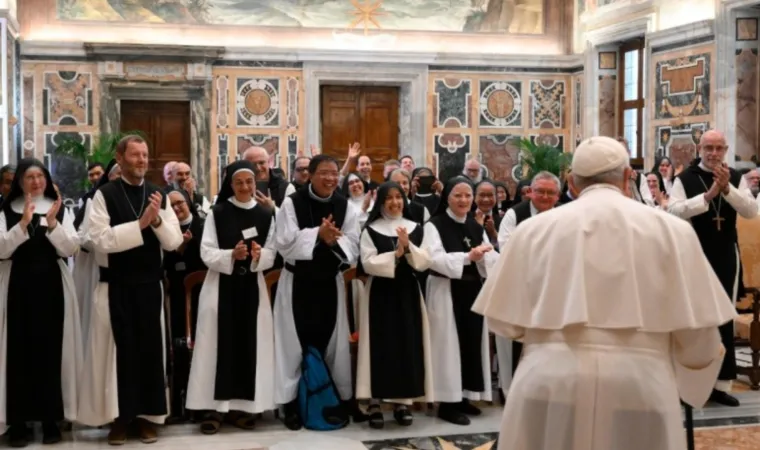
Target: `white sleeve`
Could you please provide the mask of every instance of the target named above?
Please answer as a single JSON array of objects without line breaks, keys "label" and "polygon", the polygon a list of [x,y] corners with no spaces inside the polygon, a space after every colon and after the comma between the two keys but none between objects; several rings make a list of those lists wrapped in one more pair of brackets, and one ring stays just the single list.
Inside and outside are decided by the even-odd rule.
[{"label": "white sleeve", "polygon": [[758,205],[753,197],[745,178],[742,176],[738,188],[735,188],[733,185],[729,184],[729,193],[724,195],[723,195],[727,202],[736,210],[738,214],[745,218],[750,219],[756,217],[758,214]]},{"label": "white sleeve", "polygon": [[669,198],[668,205],[668,212],[681,218],[687,220],[694,216],[702,214],[709,210],[709,205],[705,198],[704,193],[695,196],[691,198],[686,198],[686,193],[680,178],[675,178]]},{"label": "white sleeve", "polygon": [[276,223],[273,216],[270,224],[269,229],[265,243],[261,250],[260,256],[258,261],[252,261],[250,268],[251,272],[263,272],[273,267],[277,253],[274,247],[274,236],[276,227]]},{"label": "white sleeve", "polygon": [[715,385],[724,357],[725,352],[717,327],[689,330],[682,330],[671,333],[672,363],[674,367],[679,394],[685,402],[696,408],[702,408],[708,399]]},{"label": "white sleeve", "polygon": [[91,213],[89,217],[89,233],[90,239],[93,245],[98,252],[106,254],[123,252],[143,245],[143,241],[139,221],[136,220],[111,227],[110,220],[105,201],[101,191],[97,191],[92,200],[92,204]]},{"label": "white sleeve", "polygon": [[64,212],[62,223],[58,223],[52,231],[49,230],[46,235],[51,244],[55,247],[59,256],[64,257],[70,257],[77,253],[79,249],[79,237],[74,224],[74,216],[67,208]]},{"label": "white sleeve", "polygon": [[[500,254],[493,249],[490,251],[485,253],[482,259],[476,263],[479,274],[484,278],[487,278],[489,273],[498,261]],[[483,243],[489,243],[488,236],[484,230],[483,237]]]},{"label": "white sleeve", "polygon": [[274,243],[275,248],[282,256],[286,260],[294,261],[301,260],[312,260],[314,249],[318,243],[318,227],[307,228],[302,230],[299,227],[292,199],[286,198],[283,202],[276,216],[276,227]]},{"label": "white sleeve", "polygon": [[80,225],[78,233],[80,245],[80,247],[88,251],[93,251],[93,246],[89,234],[89,222],[91,213],[92,205],[92,200],[88,198],[84,205],[85,210],[82,222]]},{"label": "white sleeve", "polygon": [[208,215],[211,209],[211,205],[205,195],[202,198],[202,205],[201,207],[203,211],[206,215]]},{"label": "white sleeve", "polygon": [[150,226],[160,243],[164,251],[175,251],[183,242],[183,235],[180,228],[179,222],[169,201],[167,196],[166,198],[166,206],[158,212],[162,222],[158,227]]},{"label": "white sleeve", "polygon": [[17,247],[29,239],[29,237],[26,230],[21,227],[19,223],[18,223],[7,232],[7,223],[5,213],[0,210],[0,259],[7,259],[11,257],[15,251]]},{"label": "white sleeve", "polygon": [[647,204],[651,205],[655,202],[650,191],[647,183],[646,176],[642,176],[639,188],[640,193],[643,201]]},{"label": "white sleeve", "polygon": [[434,224],[428,222],[424,227],[424,235],[422,244],[422,248],[427,252],[431,260],[430,269],[446,277],[453,279],[461,279],[463,273],[464,267],[470,263],[468,253],[460,252],[447,253],[444,248],[438,231]]},{"label": "white sleeve", "polygon": [[205,220],[200,248],[200,256],[206,266],[211,270],[228,275],[232,274],[234,262],[232,257],[233,249],[220,249],[219,247],[213,212],[212,210]]},{"label": "white sleeve", "polygon": [[338,239],[337,244],[343,253],[343,256],[338,252],[332,251],[343,263],[352,265],[355,264],[359,256],[359,237],[360,233],[359,216],[357,211],[349,205],[347,205],[345,218],[341,228],[343,235]]},{"label": "white sleeve", "polygon": [[292,194],[296,192],[296,189],[293,183],[288,183],[288,185],[284,194],[285,199],[286,198],[290,196]]},{"label": "white sleeve", "polygon": [[396,257],[395,251],[391,251],[379,254],[366,228],[361,234],[360,243],[360,255],[363,270],[369,275],[387,278],[395,278]]},{"label": "white sleeve", "polygon": [[515,229],[517,225],[516,217],[515,213],[513,209],[509,209],[505,214],[502,219],[498,232],[498,243],[500,249],[504,249],[511,236]]}]

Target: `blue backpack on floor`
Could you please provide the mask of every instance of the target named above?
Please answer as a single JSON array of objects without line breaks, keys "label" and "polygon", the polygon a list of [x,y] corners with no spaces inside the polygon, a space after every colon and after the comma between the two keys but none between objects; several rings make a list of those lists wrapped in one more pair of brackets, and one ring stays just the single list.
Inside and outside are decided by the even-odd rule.
[{"label": "blue backpack on floor", "polygon": [[349,417],[342,404],[336,388],[322,355],[312,347],[308,347],[304,353],[301,367],[302,372],[299,384],[298,400],[301,419],[304,427],[311,430],[326,431],[340,429],[348,425]]}]

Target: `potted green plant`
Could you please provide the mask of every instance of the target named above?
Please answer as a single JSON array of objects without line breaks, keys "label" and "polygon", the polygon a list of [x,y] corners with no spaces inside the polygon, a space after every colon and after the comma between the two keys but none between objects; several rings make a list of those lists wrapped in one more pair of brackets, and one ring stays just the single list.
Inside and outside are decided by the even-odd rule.
[{"label": "potted green plant", "polygon": [[89,185],[86,168],[90,164],[98,162],[106,166],[114,157],[116,146],[121,139],[128,135],[137,135],[145,137],[141,131],[129,131],[131,132],[100,133],[90,145],[88,140],[82,138],[76,133],[71,137],[65,138],[54,151],[51,160],[51,174],[65,198],[76,198],[86,191]]},{"label": "potted green plant", "polygon": [[564,152],[560,149],[544,143],[538,142],[538,139],[532,140],[528,138],[522,138],[518,144],[520,151],[520,155],[522,171],[522,179],[530,179],[538,173],[542,171],[547,171],[552,173],[561,178],[566,170],[569,168],[572,160],[572,153]]}]

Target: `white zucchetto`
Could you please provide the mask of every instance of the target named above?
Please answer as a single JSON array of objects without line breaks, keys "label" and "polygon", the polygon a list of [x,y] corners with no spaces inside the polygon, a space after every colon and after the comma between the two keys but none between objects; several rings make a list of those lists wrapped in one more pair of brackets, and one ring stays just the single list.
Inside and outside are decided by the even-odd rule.
[{"label": "white zucchetto", "polygon": [[629,156],[624,145],[612,138],[601,136],[587,139],[580,143],[574,152],[571,167],[572,173],[582,177],[591,177],[617,168],[629,162]]}]

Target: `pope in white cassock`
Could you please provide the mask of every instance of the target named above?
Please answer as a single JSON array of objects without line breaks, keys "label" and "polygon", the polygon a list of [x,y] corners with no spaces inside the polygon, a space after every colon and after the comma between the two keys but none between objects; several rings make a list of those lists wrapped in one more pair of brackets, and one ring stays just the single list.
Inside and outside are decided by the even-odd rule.
[{"label": "pope in white cassock", "polygon": [[3,203],[0,215],[0,293],[0,433],[9,425],[8,440],[11,447],[25,447],[30,434],[26,423],[42,422],[43,443],[51,444],[62,440],[57,423],[64,419],[72,421],[77,419],[77,397],[78,377],[82,362],[81,334],[78,308],[73,280],[64,260],[77,252],[79,246],[72,215],[65,210],[47,169],[38,160],[29,158],[20,161],[8,196]]},{"label": "pope in white cassock", "polygon": [[81,377],[84,386],[79,395],[80,407],[78,420],[85,425],[98,426],[112,422],[108,440],[113,446],[126,443],[128,427],[136,418],[140,439],[146,443],[156,442],[157,436],[153,423],[163,423],[168,413],[165,373],[165,355],[163,269],[163,251],[173,251],[182,244],[183,239],[176,215],[160,189],[144,179],[148,166],[148,144],[139,136],[127,136],[116,145],[116,158],[122,171],[121,178],[105,184],[94,195],[88,221],[88,237],[92,244],[100,271],[99,282],[93,296],[90,330],[84,368]]},{"label": "pope in white cassock", "polygon": [[694,407],[701,407],[709,397],[723,360],[724,351],[717,328],[736,315],[717,277],[703,255],[696,234],[687,222],[624,196],[631,178],[628,155],[621,143],[606,137],[594,137],[583,142],[574,153],[571,184],[580,193],[576,201],[539,215],[517,228],[485,286],[472,310],[484,315],[491,331],[525,343],[524,355],[516,371],[504,411],[499,442],[499,450],[638,450],[642,449],[683,450],[686,446],[679,397]]},{"label": "pope in white cassock", "polygon": [[242,159],[229,165],[216,204],[206,218],[200,250],[202,260],[209,269],[200,293],[195,347],[188,386],[187,409],[210,411],[201,423],[201,433],[213,434],[219,431],[223,414],[227,414],[226,420],[242,429],[254,429],[255,423],[254,414],[275,408],[274,399],[274,353],[272,309],[266,284],[262,273],[274,264],[276,253],[272,246],[275,227],[273,211],[254,200],[256,187],[253,164]]}]

